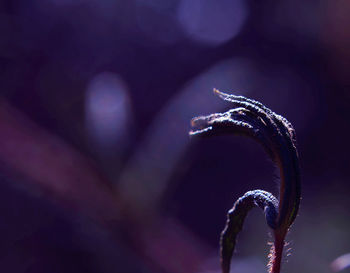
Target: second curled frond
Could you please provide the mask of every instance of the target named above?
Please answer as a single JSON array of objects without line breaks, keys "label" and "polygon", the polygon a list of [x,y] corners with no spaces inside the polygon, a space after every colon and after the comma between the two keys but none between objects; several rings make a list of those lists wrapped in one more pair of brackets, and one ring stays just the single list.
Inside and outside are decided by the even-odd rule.
[{"label": "second curled frond", "polygon": [[267,223],[270,228],[275,229],[276,227],[276,219],[278,212],[278,200],[270,193],[265,191],[259,190],[253,190],[255,191],[250,191],[245,194],[236,201],[232,209],[228,213],[227,218],[227,222],[225,228],[221,234],[220,241],[221,262],[223,271],[225,273],[229,273],[230,263],[235,247],[237,234],[241,231],[245,218],[247,214],[252,208],[256,207],[260,207],[264,212]]}]

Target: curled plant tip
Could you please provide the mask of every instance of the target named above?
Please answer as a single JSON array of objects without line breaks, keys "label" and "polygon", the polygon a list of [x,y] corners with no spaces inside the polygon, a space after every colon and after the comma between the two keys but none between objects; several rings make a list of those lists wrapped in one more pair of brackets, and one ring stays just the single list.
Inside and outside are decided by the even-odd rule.
[{"label": "curled plant tip", "polygon": [[236,238],[237,234],[241,231],[243,224],[245,218],[248,212],[254,207],[260,207],[264,212],[267,223],[272,229],[276,228],[276,224],[275,220],[278,213],[278,200],[270,193],[265,191],[259,190],[253,190],[255,191],[250,191],[245,194],[236,201],[232,209],[228,213],[226,226],[224,230],[221,235],[220,241],[221,251],[221,261],[223,272],[229,272],[230,262],[232,257],[236,242]]},{"label": "curled plant tip", "polygon": [[242,228],[244,220],[249,210],[256,206],[263,209],[268,226],[273,230],[274,240],[270,255],[269,270],[272,273],[279,273],[280,269],[285,237],[298,212],[300,200],[300,178],[299,161],[296,146],[296,137],[295,132],[290,122],[283,117],[275,113],[261,103],[241,96],[229,95],[214,89],[214,93],[221,98],[234,104],[235,108],[223,113],[219,113],[193,118],[191,124],[193,129],[190,133],[191,136],[211,136],[230,133],[248,136],[259,142],[264,148],[272,159],[279,167],[281,180],[279,199],[275,198],[272,194],[261,190],[250,191],[236,201],[233,207],[228,214],[228,219],[224,230],[221,235],[221,264],[223,273],[229,273],[230,267],[230,261],[235,247],[236,237]]}]

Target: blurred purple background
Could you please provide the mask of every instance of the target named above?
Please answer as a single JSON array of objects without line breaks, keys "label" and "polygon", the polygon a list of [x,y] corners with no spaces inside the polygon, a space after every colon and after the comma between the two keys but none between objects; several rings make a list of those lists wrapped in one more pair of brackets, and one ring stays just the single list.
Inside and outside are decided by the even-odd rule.
[{"label": "blurred purple background", "polygon": [[[250,1],[236,0],[130,0],[126,1],[94,0],[1,0],[0,5],[0,216],[0,271],[13,273],[78,272],[104,273],[135,272],[204,273],[219,272],[218,239],[226,219],[226,213],[236,199],[248,190],[263,189],[278,194],[277,172],[261,147],[250,139],[230,136],[192,141],[188,136],[191,117],[229,109],[230,105],[221,101],[211,93],[214,87],[224,92],[247,96],[260,101],[292,122],[297,133],[302,172],[302,200],[299,215],[288,237],[292,251],[283,264],[283,272],[331,272],[331,261],[350,251],[350,197],[349,182],[350,126],[350,2],[325,0]],[[232,272],[249,273],[266,271],[269,231],[259,210],[254,210],[248,217],[238,241],[237,251],[232,264]]]}]

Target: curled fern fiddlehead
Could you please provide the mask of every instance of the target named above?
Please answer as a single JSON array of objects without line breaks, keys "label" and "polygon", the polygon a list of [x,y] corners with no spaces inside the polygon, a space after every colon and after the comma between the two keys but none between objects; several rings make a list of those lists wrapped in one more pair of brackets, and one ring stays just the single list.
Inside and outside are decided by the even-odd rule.
[{"label": "curled fern fiddlehead", "polygon": [[251,137],[261,143],[271,158],[279,166],[281,180],[279,200],[268,192],[260,190],[249,191],[235,202],[233,208],[229,211],[226,225],[221,235],[220,241],[221,265],[223,273],[229,273],[230,267],[230,262],[234,251],[237,235],[242,228],[244,220],[249,210],[256,206],[263,209],[268,226],[273,230],[274,238],[274,243],[270,252],[269,272],[274,273],[279,273],[280,271],[283,249],[285,242],[285,237],[298,212],[301,192],[299,163],[296,145],[296,139],[295,132],[291,124],[283,117],[275,113],[261,103],[241,96],[229,95],[214,89],[214,93],[223,99],[234,104],[237,107],[224,113],[217,113],[206,116],[202,116],[192,119],[192,125],[193,129],[190,133],[191,136],[210,136],[230,133],[244,135]]}]

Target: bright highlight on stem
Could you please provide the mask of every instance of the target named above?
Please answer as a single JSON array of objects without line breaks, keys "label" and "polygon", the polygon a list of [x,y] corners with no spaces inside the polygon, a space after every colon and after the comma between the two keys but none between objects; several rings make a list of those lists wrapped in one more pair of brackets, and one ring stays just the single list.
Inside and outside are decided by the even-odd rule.
[{"label": "bright highlight on stem", "polygon": [[230,262],[234,251],[237,235],[242,228],[244,220],[249,210],[255,207],[263,208],[268,226],[272,229],[274,236],[274,242],[270,253],[269,272],[274,273],[280,273],[282,255],[285,242],[285,237],[298,212],[301,194],[299,160],[296,145],[296,137],[295,132],[291,124],[283,117],[275,113],[261,103],[242,96],[229,95],[214,89],[214,93],[221,98],[234,104],[234,108],[224,113],[217,113],[206,116],[201,116],[194,118],[191,122],[193,129],[190,133],[191,136],[211,136],[230,133],[234,134],[243,135],[251,137],[260,143],[280,169],[281,182],[279,200],[268,192],[260,190],[249,191],[235,202],[233,207],[228,213],[228,217],[226,225],[221,235],[220,243],[221,261],[222,273],[229,273],[230,269]]}]

